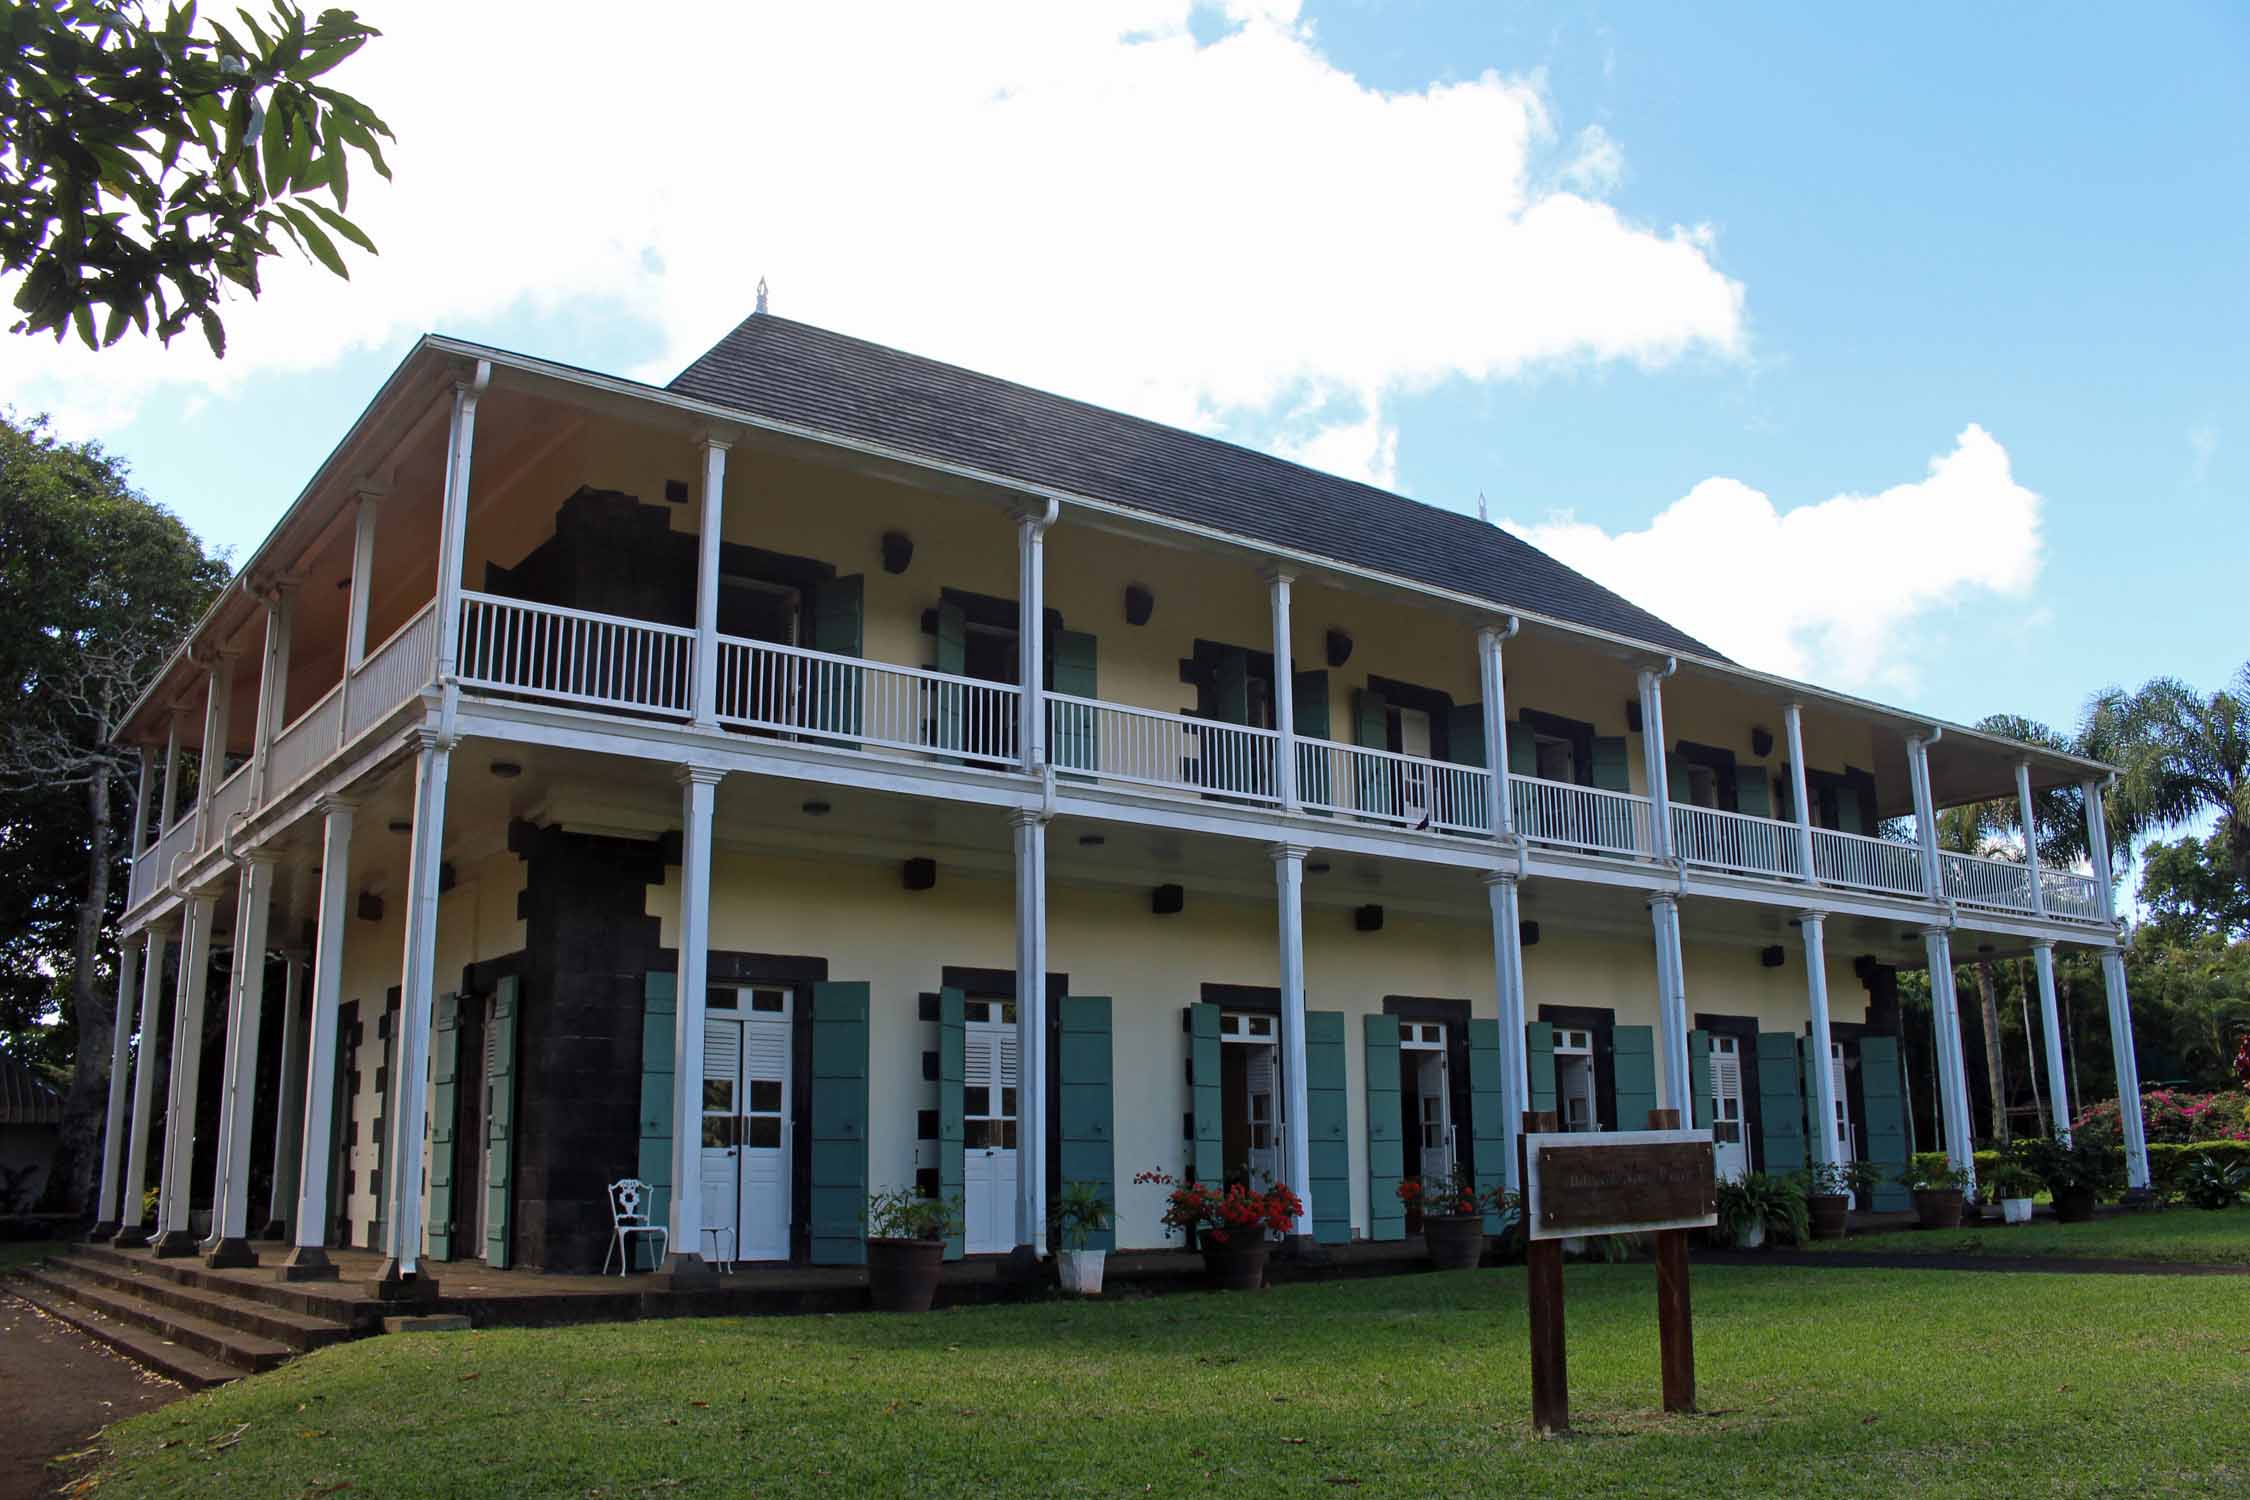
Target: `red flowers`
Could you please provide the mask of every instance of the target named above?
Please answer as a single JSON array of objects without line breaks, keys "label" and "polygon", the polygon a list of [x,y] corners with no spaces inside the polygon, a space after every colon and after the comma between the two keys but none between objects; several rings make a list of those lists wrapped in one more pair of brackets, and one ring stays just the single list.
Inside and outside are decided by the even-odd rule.
[{"label": "red flowers", "polygon": [[1193,1181],[1182,1182],[1159,1170],[1136,1173],[1134,1183],[1166,1185],[1171,1188],[1163,1221],[1169,1231],[1183,1233],[1198,1231],[1218,1244],[1228,1243],[1231,1232],[1290,1232],[1304,1212],[1302,1201],[1285,1184],[1277,1183],[1260,1192],[1239,1181],[1222,1187]]},{"label": "red flowers", "polygon": [[1406,1178],[1399,1183],[1395,1193],[1409,1212],[1419,1211],[1424,1217],[1470,1216],[1505,1210],[1505,1189],[1481,1191],[1470,1174],[1458,1169],[1448,1177]]}]

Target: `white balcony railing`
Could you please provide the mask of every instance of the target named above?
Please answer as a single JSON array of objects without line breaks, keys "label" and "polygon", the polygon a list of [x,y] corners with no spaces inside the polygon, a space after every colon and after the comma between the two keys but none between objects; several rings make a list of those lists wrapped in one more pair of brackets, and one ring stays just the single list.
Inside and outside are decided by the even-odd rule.
[{"label": "white balcony railing", "polygon": [[457,675],[462,687],[509,692],[590,707],[688,717],[696,632],[690,629],[469,592],[463,594]]},{"label": "white balcony railing", "polygon": [[1688,863],[1753,875],[1799,877],[1802,871],[1796,826],[1772,819],[1675,802],[1670,806],[1674,851]]},{"label": "white balcony railing", "polygon": [[337,750],[344,704],[342,684],[338,684],[276,736],[268,753],[267,800],[278,797],[321,766]]},{"label": "white balcony railing", "polygon": [[1297,743],[1297,791],[1303,806],[1414,829],[1476,834],[1487,832],[1490,820],[1489,773],[1482,768],[1318,739],[1299,739]]},{"label": "white balcony railing", "polygon": [[1961,905],[2023,913],[2032,911],[2027,867],[2022,864],[1945,851],[1940,856],[1945,895]]},{"label": "white balcony railing", "polygon": [[184,814],[149,847],[133,865],[128,890],[128,906],[135,906],[159,893],[169,878],[174,860],[191,849],[197,820],[192,810]]},{"label": "white balcony railing", "polygon": [[774,644],[721,636],[716,684],[716,714],[721,723],[830,741],[957,756],[964,760],[1011,764],[1019,760],[1018,687]]},{"label": "white balcony railing", "polygon": [[342,743],[348,744],[385,719],[401,705],[430,685],[434,674],[437,627],[435,600],[423,607],[371,653],[367,655],[353,673],[346,689],[345,720],[341,734]]},{"label": "white balcony railing", "polygon": [[1915,897],[1924,896],[1926,885],[1920,849],[1914,845],[1838,831],[1817,828],[1811,831],[1815,877],[1820,883]]},{"label": "white balcony railing", "polygon": [[1651,805],[1646,797],[1530,777],[1510,777],[1511,812],[1517,830],[1532,841],[1593,852],[1647,856],[1653,849]]},{"label": "white balcony railing", "polygon": [[252,787],[251,765],[247,761],[224,780],[209,800],[204,821],[205,848],[217,847],[224,837],[231,819],[250,808]]},{"label": "white balcony railing", "polygon": [[2099,886],[2091,875],[2065,870],[2041,868],[2041,880],[2046,907],[2050,915],[2067,919],[2094,922],[2105,921]]},{"label": "white balcony railing", "polygon": [[1106,781],[1269,803],[1278,802],[1274,771],[1278,735],[1273,731],[1059,694],[1049,694],[1049,758],[1058,771]]}]

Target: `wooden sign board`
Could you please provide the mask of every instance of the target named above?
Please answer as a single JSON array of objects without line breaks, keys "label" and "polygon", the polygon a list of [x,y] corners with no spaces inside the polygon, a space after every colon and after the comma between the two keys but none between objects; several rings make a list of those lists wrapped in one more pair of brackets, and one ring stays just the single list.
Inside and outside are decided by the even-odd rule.
[{"label": "wooden sign board", "polygon": [[1716,1221],[1716,1185],[1712,1131],[1676,1129],[1594,1133],[1535,1133],[1525,1138],[1525,1218],[1529,1237],[1536,1241],[1581,1236],[1711,1227]]}]

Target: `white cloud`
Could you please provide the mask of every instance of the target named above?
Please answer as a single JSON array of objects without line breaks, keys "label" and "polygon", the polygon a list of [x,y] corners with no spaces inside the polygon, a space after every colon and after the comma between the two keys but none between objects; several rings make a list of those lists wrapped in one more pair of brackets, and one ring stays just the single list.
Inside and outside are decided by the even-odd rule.
[{"label": "white cloud", "polygon": [[2005,448],[1980,426],[1970,423],[1947,452],[1931,459],[1926,477],[1869,495],[1846,494],[1783,511],[1765,494],[1726,476],[1704,480],[1638,530],[1613,535],[1565,514],[1535,523],[1503,522],[1509,530],[1748,666],[1855,687],[1912,687],[1912,660],[1898,648],[1904,631],[1938,612],[1981,598],[2028,600],[2041,566],[2041,497],[2015,481]]},{"label": "white cloud", "polygon": [[[369,4],[362,10],[386,32],[338,75],[398,129],[393,187],[362,173],[351,211],[383,248],[344,284],[302,264],[273,267],[265,302],[231,309],[229,358],[215,363],[194,337],[88,354],[74,347],[0,339],[0,395],[98,432],[145,406],[329,364],[343,352],[522,308],[567,315],[594,306],[654,325],[664,352],[636,374],[665,379],[748,311],[761,273],[774,285],[774,310],[1177,422],[1218,428],[1295,400],[1407,392],[1450,377],[1503,377],[1533,362],[1619,360],[1654,366],[1692,351],[1740,352],[1743,289],[1716,268],[1707,230],[1633,224],[1598,196],[1617,171],[1616,144],[1590,130],[1563,165],[1540,82],[1495,75],[1400,93],[1368,87],[1328,62],[1292,0],[1227,0],[1225,36],[1199,47],[1186,0],[1088,3],[736,5],[636,20],[610,4]],[[1367,433],[1334,435],[1303,451],[1387,475],[1396,439],[1369,407]]]}]

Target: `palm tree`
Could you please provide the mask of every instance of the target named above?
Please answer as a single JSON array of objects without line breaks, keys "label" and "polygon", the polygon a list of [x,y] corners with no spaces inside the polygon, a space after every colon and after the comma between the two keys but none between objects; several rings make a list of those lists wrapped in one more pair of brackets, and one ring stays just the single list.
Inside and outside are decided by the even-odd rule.
[{"label": "palm tree", "polygon": [[2236,878],[2250,887],[2250,662],[2244,662],[2228,687],[2204,697],[2176,678],[2155,678],[2131,694],[2116,686],[2102,691],[2089,702],[2084,733],[2088,753],[2119,765],[2121,774],[2109,806],[2121,849],[2127,849],[2134,838],[2214,815]]}]

